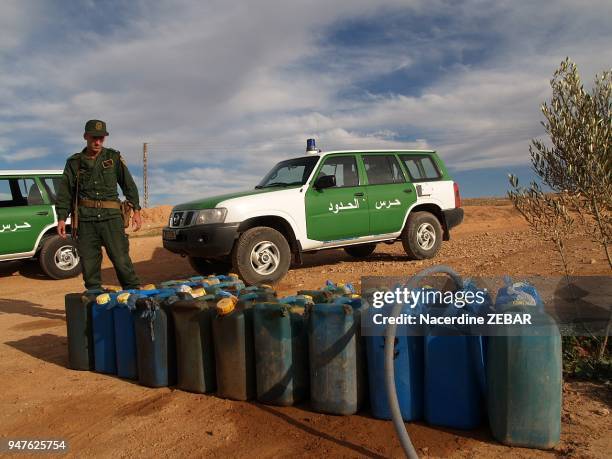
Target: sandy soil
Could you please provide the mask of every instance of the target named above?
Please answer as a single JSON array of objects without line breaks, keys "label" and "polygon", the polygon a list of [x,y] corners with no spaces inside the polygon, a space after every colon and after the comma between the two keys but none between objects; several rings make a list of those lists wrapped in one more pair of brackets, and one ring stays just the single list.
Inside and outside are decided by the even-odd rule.
[{"label": "sandy soil", "polygon": [[[402,455],[391,422],[373,419],[366,413],[346,417],[322,415],[308,411],[307,405],[285,408],[222,400],[214,396],[193,394],[171,389],[149,389],[111,376],[67,370],[67,345],[63,300],[65,292],[82,291],[81,278],[59,281],[47,280],[33,262],[0,264],[0,373],[2,377],[2,392],[0,396],[0,438],[63,438],[69,442],[71,456],[140,456],[273,457],[284,456],[385,457]],[[465,275],[562,275],[562,267],[551,247],[532,236],[521,218],[508,205],[467,206],[465,223],[455,230],[435,261],[411,262],[406,259],[400,244],[380,245],[368,261],[354,261],[339,249],[306,256],[304,265],[291,271],[277,286],[279,294],[288,294],[302,288],[320,288],[326,279],[359,283],[360,275],[409,275],[427,266],[443,262]],[[610,413],[612,394],[609,387],[590,383],[566,381],[564,387],[562,441],[552,452],[505,447],[493,440],[487,428],[467,432],[436,428],[419,423],[408,424],[408,429],[420,455],[437,457],[549,457],[553,456],[608,457],[612,448]],[[159,236],[132,238],[130,252],[143,282],[155,282],[193,274],[186,260],[163,250]],[[584,275],[609,274],[602,252],[591,242],[575,236],[568,244],[573,272]],[[168,208],[149,212],[145,225],[147,231],[166,222]],[[117,284],[113,270],[105,259],[103,277],[106,284]]]}]

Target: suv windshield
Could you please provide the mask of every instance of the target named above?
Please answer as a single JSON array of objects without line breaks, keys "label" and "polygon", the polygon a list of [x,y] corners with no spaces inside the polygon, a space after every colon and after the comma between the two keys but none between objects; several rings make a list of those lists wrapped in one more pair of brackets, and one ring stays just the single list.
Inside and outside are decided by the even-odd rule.
[{"label": "suv windshield", "polygon": [[316,155],[302,157],[283,161],[275,165],[273,169],[269,172],[255,188],[280,187],[295,186],[305,184],[312,171],[320,157]]}]

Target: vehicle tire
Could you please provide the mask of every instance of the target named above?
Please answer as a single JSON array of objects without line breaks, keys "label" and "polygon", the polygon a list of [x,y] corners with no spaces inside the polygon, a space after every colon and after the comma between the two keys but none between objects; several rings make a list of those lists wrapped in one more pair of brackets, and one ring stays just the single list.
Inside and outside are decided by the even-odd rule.
[{"label": "vehicle tire", "polygon": [[226,274],[230,271],[231,267],[231,263],[228,261],[208,259],[200,257],[193,257],[189,256],[188,259],[191,266],[194,271],[203,276],[222,274]]},{"label": "vehicle tire", "polygon": [[46,275],[53,279],[65,279],[74,277],[81,273],[82,267],[80,257],[77,250],[76,242],[69,235],[65,240],[59,236],[55,235],[43,240],[41,249],[39,255],[39,263],[41,268]]},{"label": "vehicle tire", "polygon": [[415,212],[409,215],[405,228],[401,236],[402,245],[407,255],[412,259],[419,260],[433,258],[440,249],[442,241],[442,228],[440,223],[436,216],[428,212]]},{"label": "vehicle tire", "polygon": [[355,258],[365,258],[372,254],[376,247],[376,243],[371,243],[369,244],[364,244],[349,246],[344,248],[345,252],[349,255]]},{"label": "vehicle tire", "polygon": [[232,254],[233,267],[246,284],[251,285],[261,283],[273,283],[281,279],[288,271],[291,260],[290,246],[282,233],[272,228],[266,227],[254,227],[242,233],[235,245]]}]

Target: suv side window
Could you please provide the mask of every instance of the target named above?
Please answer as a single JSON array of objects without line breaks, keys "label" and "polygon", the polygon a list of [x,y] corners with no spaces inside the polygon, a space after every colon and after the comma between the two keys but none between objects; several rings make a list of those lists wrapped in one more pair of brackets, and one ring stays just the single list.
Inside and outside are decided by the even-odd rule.
[{"label": "suv side window", "polygon": [[404,155],[400,157],[406,167],[413,182],[424,181],[429,181],[440,180],[441,174],[430,156],[418,156]]},{"label": "suv side window", "polygon": [[392,155],[364,155],[363,160],[368,180],[368,185],[374,185],[400,183],[406,182],[397,159]]},{"label": "suv side window", "polygon": [[339,156],[326,159],[318,174],[317,178],[326,175],[333,175],[336,179],[336,187],[352,187],[359,186],[359,179],[356,158],[353,156]]},{"label": "suv side window", "polygon": [[35,182],[33,178],[12,178],[8,179],[0,179],[0,207],[14,207],[32,205],[39,205],[44,203],[40,190]]},{"label": "suv side window", "polygon": [[8,179],[0,179],[0,207],[9,207],[10,205],[9,203],[13,200],[13,196]]},{"label": "suv side window", "polygon": [[56,204],[57,198],[57,192],[59,189],[62,178],[60,175],[55,177],[41,177],[40,180],[50,200],[51,204]]}]

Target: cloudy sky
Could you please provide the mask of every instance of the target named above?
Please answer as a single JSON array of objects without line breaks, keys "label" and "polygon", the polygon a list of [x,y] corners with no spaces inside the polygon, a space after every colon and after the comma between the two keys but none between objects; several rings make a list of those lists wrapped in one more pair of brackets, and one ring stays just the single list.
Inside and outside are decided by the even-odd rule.
[{"label": "cloudy sky", "polygon": [[142,143],[149,142],[151,199],[153,203],[174,203],[217,192],[249,188],[278,160],[303,153],[307,137],[315,137],[321,149],[432,148],[439,152],[459,182],[464,196],[502,195],[507,188],[507,172],[529,179],[529,139],[541,135],[539,105],[550,96],[549,78],[565,55],[576,61],[586,84],[612,63],[612,3],[608,0],[559,1],[487,0],[446,1],[440,0],[291,0],[287,1],[123,0],[1,0],[0,5],[0,169],[62,168],[66,157],[82,148],[83,123],[92,117],[106,120],[111,134],[106,144],[122,151],[140,184]]}]

